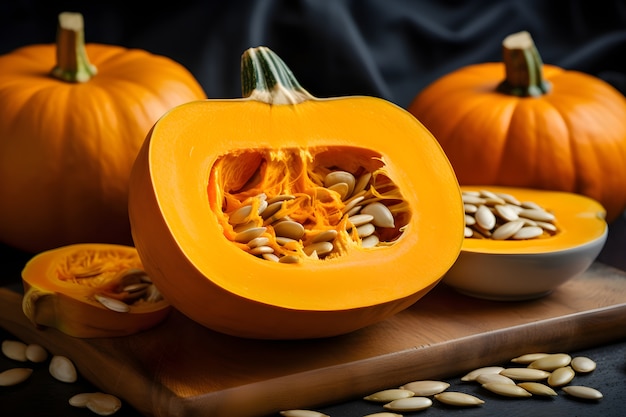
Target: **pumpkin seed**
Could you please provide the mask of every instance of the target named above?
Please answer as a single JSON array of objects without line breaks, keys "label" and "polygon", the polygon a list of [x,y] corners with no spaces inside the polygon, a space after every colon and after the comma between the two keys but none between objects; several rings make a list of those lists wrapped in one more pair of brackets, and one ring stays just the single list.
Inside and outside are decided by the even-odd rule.
[{"label": "pumpkin seed", "polygon": [[362,417],[404,417],[401,415],[396,413],[386,412],[380,412],[378,413],[368,414]]},{"label": "pumpkin seed", "polygon": [[370,182],[372,175],[371,173],[367,172],[366,172],[359,177],[356,183],[353,191],[353,195],[355,195],[365,190]]},{"label": "pumpkin seed", "polygon": [[312,243],[325,242],[333,241],[336,237],[338,233],[337,230],[333,229],[329,229],[323,231],[319,233],[312,239]]},{"label": "pumpkin seed", "polygon": [[393,215],[387,206],[379,202],[374,202],[369,204],[362,209],[361,212],[363,214],[371,215],[372,219],[371,221],[374,226],[386,228],[394,228],[394,219]]},{"label": "pumpkin seed", "polygon": [[48,357],[48,353],[41,345],[37,344],[30,344],[26,347],[25,354],[27,359],[32,362],[36,363],[40,363],[46,361]]},{"label": "pumpkin seed", "polygon": [[312,410],[298,409],[288,410],[280,411],[280,415],[284,417],[331,417],[326,414]]},{"label": "pumpkin seed", "polygon": [[365,224],[369,224],[374,218],[374,216],[367,214],[358,214],[349,217],[348,220],[354,227],[357,227]]},{"label": "pumpkin seed", "polygon": [[327,174],[324,179],[324,185],[326,188],[330,188],[334,185],[340,183],[344,183],[348,187],[346,195],[351,195],[355,187],[356,183],[356,179],[351,173],[344,171],[334,171]]},{"label": "pumpkin seed", "polygon": [[494,393],[505,396],[512,397],[531,397],[532,394],[520,386],[514,384],[495,382],[488,382],[490,383],[482,384],[482,387]]},{"label": "pumpkin seed", "polygon": [[247,244],[249,248],[253,248],[267,245],[269,242],[269,238],[261,236],[251,239]]},{"label": "pumpkin seed", "polygon": [[450,384],[446,382],[433,380],[423,380],[419,381],[415,381],[402,385],[401,389],[410,391],[416,396],[430,396],[444,391],[449,388]]},{"label": "pumpkin seed", "polygon": [[254,255],[270,254],[274,252],[273,248],[269,246],[257,246],[250,249],[250,253]]},{"label": "pumpkin seed", "polygon": [[1,349],[3,353],[7,358],[18,361],[23,362],[28,361],[26,354],[27,345],[21,341],[11,340],[4,340],[1,345]]},{"label": "pumpkin seed", "polygon": [[372,234],[363,238],[361,242],[361,246],[364,248],[371,248],[377,246],[380,241],[377,235]]},{"label": "pumpkin seed", "polygon": [[49,366],[49,373],[56,379],[62,382],[71,383],[76,382],[77,378],[77,372],[72,361],[67,357],[58,355],[54,355],[51,360]]},{"label": "pumpkin seed", "polygon": [[[350,199],[342,209],[342,213],[345,214],[349,212],[359,204],[365,197],[363,196],[359,196],[351,199]],[[360,207],[358,211],[356,212],[360,211]]]},{"label": "pumpkin seed", "polygon": [[350,189],[349,191],[349,187],[348,183],[340,182],[327,187],[328,190],[336,191],[339,195],[342,201],[346,199],[349,195]]},{"label": "pumpkin seed", "polygon": [[252,227],[240,232],[236,234],[234,240],[240,243],[247,243],[265,233],[267,229],[266,227]]},{"label": "pumpkin seed", "polygon": [[591,359],[587,357],[582,356],[578,357],[572,358],[571,365],[575,372],[586,373],[591,372],[596,369],[596,362]]},{"label": "pumpkin seed", "polygon": [[229,215],[229,223],[235,225],[243,223],[250,215],[252,212],[252,205],[245,205],[240,207]]},{"label": "pumpkin seed", "polygon": [[567,386],[560,388],[567,394],[578,398],[592,400],[598,400],[603,398],[603,394],[598,390],[590,387],[584,386]]},{"label": "pumpkin seed", "polygon": [[530,381],[534,381],[546,379],[550,376],[549,372],[538,369],[526,368],[506,368],[499,372],[500,374],[508,377],[514,380]]},{"label": "pumpkin seed", "polygon": [[521,240],[530,239],[538,237],[543,234],[543,229],[537,226],[524,226],[513,235],[511,239]]},{"label": "pumpkin seed", "polygon": [[311,255],[314,251],[320,256],[326,255],[332,251],[334,247],[332,243],[324,241],[326,242],[319,242],[308,245],[303,248],[304,252],[308,255]]},{"label": "pumpkin seed", "polygon": [[418,411],[423,410],[429,408],[432,404],[432,399],[425,397],[411,397],[407,398],[403,398],[392,401],[382,406],[383,408],[394,411],[403,411],[407,412]]},{"label": "pumpkin seed", "polygon": [[475,381],[478,376],[479,375],[487,373],[499,373],[506,368],[499,366],[487,366],[489,367],[484,367],[478,368],[468,373],[461,378],[462,381]]},{"label": "pumpkin seed", "polygon": [[524,222],[520,220],[514,220],[503,224],[495,229],[492,234],[491,238],[498,240],[504,240],[513,237],[523,228]]},{"label": "pumpkin seed", "polygon": [[480,206],[475,214],[476,223],[481,227],[486,230],[490,230],[495,227],[496,223],[496,218],[492,211],[486,206]]},{"label": "pumpkin seed", "polygon": [[536,382],[530,381],[525,382],[521,382],[517,384],[519,386],[531,393],[535,395],[546,396],[558,396],[557,392],[550,387],[544,384]]},{"label": "pumpkin seed", "polygon": [[414,392],[404,389],[397,388],[399,389],[388,389],[376,392],[372,394],[365,396],[363,399],[367,401],[376,402],[380,402],[387,403],[396,400],[415,396],[414,395]]},{"label": "pumpkin seed", "polygon": [[515,383],[512,379],[500,374],[487,373],[485,374],[481,374],[476,377],[476,382],[482,385],[489,383],[499,383],[515,385]]},{"label": "pumpkin seed", "polygon": [[504,204],[499,204],[494,207],[496,212],[500,217],[506,221],[514,221],[519,219],[519,216],[517,211],[513,209],[512,208],[511,206]]},{"label": "pumpkin seed", "polygon": [[294,255],[286,255],[279,258],[279,263],[288,263],[286,264],[294,263],[298,263],[300,262],[300,258]]},{"label": "pumpkin seed", "polygon": [[304,226],[298,222],[289,220],[277,222],[274,226],[275,235],[290,238],[296,240],[300,239],[304,235],[305,231]]},{"label": "pumpkin seed", "polygon": [[34,369],[26,368],[12,368],[4,371],[0,373],[0,386],[11,386],[16,385],[28,379],[32,373]]},{"label": "pumpkin seed", "polygon": [[511,362],[515,363],[524,364],[529,364],[541,358],[550,355],[547,353],[531,353],[529,354],[525,354],[511,359]]},{"label": "pumpkin seed", "polygon": [[567,354],[562,353],[558,353],[545,356],[534,361],[527,365],[529,368],[540,369],[547,371],[552,371],[559,368],[569,365],[571,361],[571,356]]},{"label": "pumpkin seed", "polygon": [[518,214],[520,217],[524,217],[529,219],[538,221],[551,222],[555,220],[555,216],[553,214],[546,211],[541,208],[536,208],[532,209],[524,209]]},{"label": "pumpkin seed", "polygon": [[96,414],[106,416],[113,414],[119,410],[122,404],[120,399],[112,395],[100,392],[93,392],[91,393],[82,393],[72,396],[69,400],[69,404],[75,407],[85,407]]},{"label": "pumpkin seed", "polygon": [[99,294],[94,294],[94,299],[106,308],[112,311],[123,313],[130,312],[130,306],[123,301],[112,298]]},{"label": "pumpkin seed", "polygon": [[457,406],[475,406],[479,405],[484,404],[484,400],[472,395],[466,393],[454,391],[448,391],[433,395],[434,398],[441,402],[445,404]]},{"label": "pumpkin seed", "polygon": [[266,253],[261,255],[263,259],[275,262],[279,262],[279,257],[273,253]]},{"label": "pumpkin seed", "polygon": [[565,366],[567,367],[562,367],[554,370],[548,377],[547,381],[550,386],[557,387],[565,385],[572,381],[575,376],[575,373],[571,366]]}]

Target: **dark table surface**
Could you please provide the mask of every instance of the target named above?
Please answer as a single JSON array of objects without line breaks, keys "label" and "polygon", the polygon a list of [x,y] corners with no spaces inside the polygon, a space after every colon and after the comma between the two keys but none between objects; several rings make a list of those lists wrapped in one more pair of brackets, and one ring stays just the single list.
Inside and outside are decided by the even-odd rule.
[{"label": "dark table surface", "polygon": [[[578,374],[571,384],[591,386],[601,391],[605,397],[598,401],[578,400],[563,393],[553,398],[534,397],[526,399],[507,398],[488,392],[475,383],[461,382],[461,375],[452,375],[444,380],[452,385],[449,389],[477,395],[486,402],[478,407],[453,407],[434,402],[433,406],[426,410],[412,413],[406,412],[402,415],[441,416],[445,415],[474,416],[560,416],[626,416],[626,340],[617,339],[613,343],[568,353],[573,356],[586,356],[597,362],[597,369],[589,374]],[[77,382],[69,384],[60,382],[52,378],[47,370],[47,363],[35,364],[33,374],[26,382],[12,387],[0,387],[0,417],[62,416],[66,417],[96,415],[88,410],[73,407],[68,404],[68,399],[76,393],[97,391],[99,389],[80,376]],[[32,256],[9,247],[0,245],[0,261],[2,265],[0,276],[0,285],[17,291],[21,289],[20,272],[26,261]],[[608,242],[598,260],[626,271],[626,247],[624,243],[626,215],[610,226]],[[354,398],[342,403],[321,405],[313,408],[332,417],[355,417],[385,411],[380,405],[367,402],[360,398]],[[124,402],[122,407],[115,415],[119,417],[138,417],[142,415]],[[0,371],[21,365],[17,362],[0,355]],[[0,328],[0,340],[15,339],[13,335]],[[505,362],[493,365],[508,366]]]}]

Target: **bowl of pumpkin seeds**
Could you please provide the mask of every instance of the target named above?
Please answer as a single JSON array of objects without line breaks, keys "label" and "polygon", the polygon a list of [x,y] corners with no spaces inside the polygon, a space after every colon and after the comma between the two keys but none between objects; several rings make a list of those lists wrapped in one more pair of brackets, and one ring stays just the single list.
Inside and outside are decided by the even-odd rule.
[{"label": "bowl of pumpkin seeds", "polygon": [[465,237],[460,254],[455,263],[441,281],[461,293],[478,298],[505,301],[514,301],[536,299],[547,295],[566,282],[584,273],[596,259],[605,244],[608,231],[604,208],[596,200],[579,194],[557,191],[495,186],[461,186],[465,211]]}]

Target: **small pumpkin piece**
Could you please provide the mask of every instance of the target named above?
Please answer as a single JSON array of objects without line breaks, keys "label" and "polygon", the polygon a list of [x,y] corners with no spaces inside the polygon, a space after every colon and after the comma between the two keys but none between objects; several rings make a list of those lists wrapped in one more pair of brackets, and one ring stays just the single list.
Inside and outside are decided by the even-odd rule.
[{"label": "small pumpkin piece", "polygon": [[22,271],[24,294],[22,306],[25,315],[37,326],[53,327],[69,335],[77,337],[109,337],[129,335],[155,326],[167,317],[170,307],[160,294],[145,272],[137,252],[133,247],[109,244],[75,244],[43,252],[30,259]]}]

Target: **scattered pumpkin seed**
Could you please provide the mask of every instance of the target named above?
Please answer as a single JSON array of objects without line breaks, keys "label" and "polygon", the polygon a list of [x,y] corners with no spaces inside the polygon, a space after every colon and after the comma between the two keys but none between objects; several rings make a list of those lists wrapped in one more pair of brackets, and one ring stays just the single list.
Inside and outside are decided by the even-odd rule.
[{"label": "scattered pumpkin seed", "polygon": [[395,400],[383,405],[384,408],[393,411],[402,411],[407,412],[418,411],[423,410],[429,408],[432,404],[432,399],[425,397],[409,397]]},{"label": "scattered pumpkin seed", "polygon": [[316,411],[312,410],[300,409],[292,409],[288,410],[280,411],[279,415],[286,417],[331,417],[326,414]]},{"label": "scattered pumpkin seed", "polygon": [[430,396],[444,391],[451,385],[448,383],[443,381],[429,380],[422,380],[410,382],[401,386],[401,389],[411,391],[416,396]]},{"label": "scattered pumpkin seed", "polygon": [[124,302],[120,300],[105,296],[101,294],[94,294],[94,299],[105,307],[110,310],[122,313],[130,312],[130,306]]},{"label": "scattered pumpkin seed", "polygon": [[75,407],[85,407],[96,414],[104,416],[112,415],[120,409],[122,404],[120,399],[112,395],[100,392],[92,392],[90,393],[82,393],[72,396],[69,400],[69,404]]},{"label": "scattered pumpkin seed", "polygon": [[474,381],[478,376],[479,375],[487,373],[499,373],[506,368],[499,366],[487,366],[489,367],[484,367],[478,368],[468,373],[461,378],[461,381]]},{"label": "scattered pumpkin seed", "polygon": [[33,371],[33,369],[20,367],[16,367],[0,372],[0,386],[11,386],[16,385],[24,381],[29,378]]},{"label": "scattered pumpkin seed", "polygon": [[77,372],[75,367],[72,361],[68,358],[64,356],[58,355],[54,355],[51,360],[49,366],[49,373],[56,379],[62,382],[71,383],[76,382],[77,378]]},{"label": "scattered pumpkin seed", "polygon": [[484,404],[484,400],[472,395],[466,393],[454,391],[446,391],[441,393],[433,395],[435,399],[445,404],[457,406],[475,406],[479,405]]},{"label": "scattered pumpkin seed", "polygon": [[48,357],[48,352],[41,345],[37,344],[30,344],[26,346],[25,354],[27,359],[32,362],[36,363],[40,363],[46,361]]},{"label": "scattered pumpkin seed", "polygon": [[13,340],[3,340],[1,347],[2,351],[5,356],[10,359],[22,362],[26,362],[28,360],[26,354],[27,345],[21,341]]},{"label": "scattered pumpkin seed", "polygon": [[567,354],[563,353],[559,353],[555,354],[551,354],[538,359],[528,364],[529,368],[545,370],[546,371],[552,371],[559,368],[569,365],[571,361],[571,356]]},{"label": "scattered pumpkin seed", "polygon": [[482,385],[488,383],[499,383],[515,385],[515,383],[512,379],[498,373],[499,374],[489,373],[481,374],[476,377],[476,382]]},{"label": "scattered pumpkin seed", "polygon": [[603,398],[603,394],[598,390],[590,387],[584,386],[575,386],[565,386],[561,388],[567,394],[578,398],[590,400],[598,400]]},{"label": "scattered pumpkin seed", "polygon": [[500,374],[508,377],[514,380],[529,381],[534,381],[546,379],[550,376],[550,372],[544,371],[539,369],[525,368],[507,368],[500,371]]},{"label": "scattered pumpkin seed", "polygon": [[533,395],[522,387],[515,384],[504,383],[498,382],[490,382],[482,385],[482,387],[494,393],[505,396],[512,397],[530,397]]},{"label": "scattered pumpkin seed", "polygon": [[547,381],[550,386],[557,387],[565,385],[572,381],[575,376],[575,373],[571,366],[565,366],[567,367],[562,367],[554,370],[548,377]]},{"label": "scattered pumpkin seed", "polygon": [[382,390],[366,396],[362,399],[373,402],[378,402],[387,403],[396,400],[415,396],[414,395],[414,392],[404,389],[397,388],[399,389],[390,389]]},{"label": "scattered pumpkin seed", "polygon": [[591,359],[587,357],[580,356],[572,359],[571,364],[572,368],[577,372],[582,373],[586,373],[591,372],[596,369],[596,362]]},{"label": "scattered pumpkin seed", "polygon": [[529,364],[541,358],[550,355],[547,353],[528,353],[530,354],[525,354],[511,359],[511,362],[521,364]]},{"label": "scattered pumpkin seed", "polygon": [[558,395],[556,391],[550,387],[542,383],[535,382],[531,381],[521,382],[517,384],[519,386],[531,393],[535,395],[546,396],[556,396]]}]

